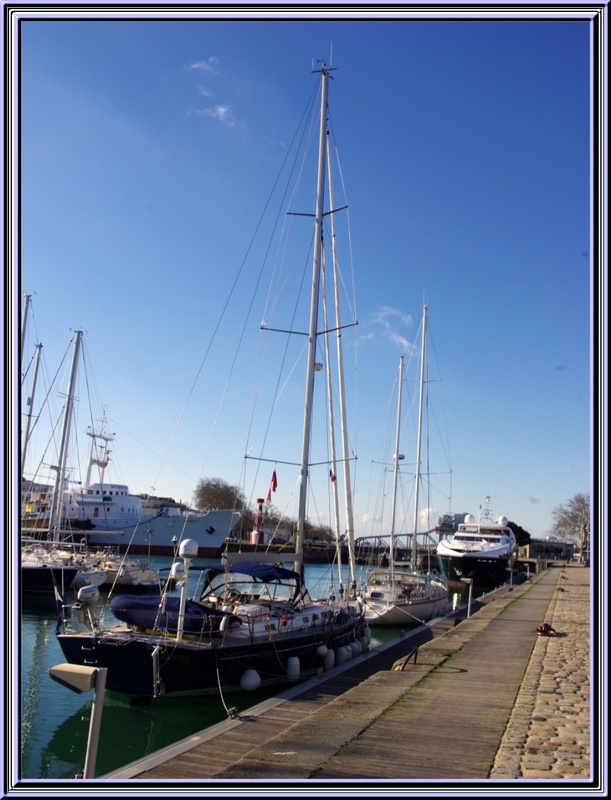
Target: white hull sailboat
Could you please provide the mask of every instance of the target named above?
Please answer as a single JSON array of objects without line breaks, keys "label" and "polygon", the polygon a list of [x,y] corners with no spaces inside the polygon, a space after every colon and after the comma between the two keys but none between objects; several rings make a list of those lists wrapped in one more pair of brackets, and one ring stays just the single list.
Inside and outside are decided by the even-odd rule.
[{"label": "white hull sailboat", "polygon": [[[53,597],[66,588],[76,590],[83,588],[102,586],[107,577],[106,571],[98,566],[86,563],[81,559],[75,558],[74,553],[65,550],[62,545],[60,524],[62,513],[63,489],[75,386],[79,356],[82,340],[82,331],[75,331],[69,388],[63,413],[61,436],[55,486],[51,501],[44,541],[33,539],[20,530],[20,586],[22,597]],[[27,429],[22,448],[22,471],[28,442]]]},{"label": "white hull sailboat", "polygon": [[[180,597],[164,593],[160,598],[119,595],[110,602],[114,622],[104,623],[93,600],[88,608],[89,625],[75,629],[69,620],[57,639],[68,662],[107,668],[107,689],[135,696],[212,694],[284,684],[318,674],[368,647],[369,635],[361,605],[343,596],[313,600],[305,586],[303,565],[310,458],[311,433],[317,339],[325,333],[318,330],[319,287],[321,280],[322,228],[324,213],[324,178],[327,150],[327,102],[329,71],[322,66],[317,193],[314,232],[314,253],[307,353],[305,406],[299,479],[299,505],[295,553],[290,554],[226,553],[218,567],[206,568],[202,591],[195,597],[189,597],[188,576],[194,569],[193,560],[198,554],[198,542],[185,538],[179,544],[179,556],[171,576],[181,585]],[[282,565],[294,560],[292,569]]]},{"label": "white hull sailboat", "polygon": [[447,609],[448,599],[447,581],[441,573],[423,571],[417,567],[417,540],[422,421],[425,358],[426,354],[426,317],[427,309],[425,305],[423,313],[420,388],[420,401],[416,466],[414,517],[412,544],[412,559],[408,562],[397,562],[395,556],[395,528],[399,466],[400,425],[401,421],[403,374],[403,355],[400,359],[399,371],[396,433],[393,480],[393,494],[389,550],[387,567],[374,569],[369,575],[363,590],[366,618],[370,625],[416,625],[440,616]]}]

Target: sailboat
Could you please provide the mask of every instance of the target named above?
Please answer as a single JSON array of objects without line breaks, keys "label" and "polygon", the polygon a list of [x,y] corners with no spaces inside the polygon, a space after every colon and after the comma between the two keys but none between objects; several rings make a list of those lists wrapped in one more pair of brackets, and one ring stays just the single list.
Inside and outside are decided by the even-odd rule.
[{"label": "sailboat", "polygon": [[267,554],[225,552],[219,565],[204,568],[203,587],[198,596],[190,596],[188,580],[198,553],[197,541],[182,539],[171,575],[181,587],[178,597],[165,592],[161,597],[116,596],[109,605],[115,620],[105,624],[93,599],[83,601],[87,626],[74,628],[67,608],[65,630],[57,635],[60,646],[68,662],[107,668],[107,689],[134,696],[215,694],[284,684],[311,677],[369,647],[369,632],[361,604],[342,595],[313,600],[304,581],[304,552],[315,373],[319,371],[315,357],[318,336],[319,291],[321,276],[325,160],[327,151],[327,108],[329,68],[322,66],[317,190],[314,232],[314,250],[308,336],[305,404],[299,482],[299,497],[295,553],[279,553]]},{"label": "sailboat", "polygon": [[[82,338],[82,331],[75,332],[69,388],[63,414],[63,420],[55,487],[52,497],[45,542],[34,540],[20,532],[20,579],[22,598],[34,595],[54,597],[58,587],[62,590],[66,588],[78,590],[84,587],[98,587],[106,580],[107,574],[104,569],[75,558],[73,553],[65,551],[61,544],[62,499],[63,500],[68,445],[75,389],[78,361]],[[28,442],[26,429],[26,437],[23,444],[24,451]],[[26,309],[29,303],[28,297],[26,301]]]},{"label": "sailboat", "polygon": [[[68,393],[63,411],[62,430],[54,487],[46,511],[38,516],[38,527],[28,527],[28,507],[32,492],[26,488],[24,494],[28,499],[24,504],[27,510],[22,514],[21,537],[21,575],[23,592],[28,595],[46,593],[53,597],[56,586],[78,590],[86,585],[124,591],[159,591],[161,579],[159,573],[148,564],[135,562],[126,553],[120,555],[107,547],[102,550],[90,549],[85,533],[72,523],[77,519],[78,507],[74,500],[75,492],[69,488],[66,476],[70,435],[83,333],[75,331]],[[29,399],[26,430],[22,446],[22,488],[32,484],[23,477],[31,423],[33,391]],[[93,443],[86,483],[89,487],[92,468],[96,465],[103,468],[108,462],[106,452],[98,454]],[[33,386],[36,379],[40,351],[38,347]],[[32,299],[27,296],[25,318]],[[102,434],[95,431],[91,435],[94,440]]]},{"label": "sailboat", "polygon": [[423,310],[420,380],[419,410],[416,463],[414,517],[411,560],[407,561],[396,561],[395,530],[399,463],[404,357],[400,356],[399,369],[397,414],[393,477],[393,492],[388,560],[388,566],[375,568],[368,576],[363,592],[366,619],[370,625],[416,625],[439,616],[447,609],[448,591],[447,582],[443,574],[419,570],[417,563],[417,538],[422,429],[427,310],[426,304]]}]

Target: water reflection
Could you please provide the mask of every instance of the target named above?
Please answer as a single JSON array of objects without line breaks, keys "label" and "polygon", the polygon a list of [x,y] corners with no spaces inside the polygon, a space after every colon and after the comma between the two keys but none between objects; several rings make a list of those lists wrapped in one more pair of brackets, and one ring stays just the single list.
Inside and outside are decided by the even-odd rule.
[{"label": "water reflection", "polygon": [[[145,704],[132,703],[129,698],[107,691],[104,702],[95,772],[96,777],[106,774],[226,719],[228,713],[219,697],[157,698]],[[92,701],[92,697],[56,727],[42,751],[43,777],[72,778],[83,770],[87,744]],[[231,704],[241,712],[269,697],[269,692],[231,694]]]}]

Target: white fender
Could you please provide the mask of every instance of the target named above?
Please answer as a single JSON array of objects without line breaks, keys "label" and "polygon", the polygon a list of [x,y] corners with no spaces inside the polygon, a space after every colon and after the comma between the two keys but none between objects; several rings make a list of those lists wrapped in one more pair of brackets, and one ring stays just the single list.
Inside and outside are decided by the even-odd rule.
[{"label": "white fender", "polygon": [[347,648],[343,647],[338,647],[335,652],[336,660],[336,664],[340,664],[348,660],[349,656],[348,653]]},{"label": "white fender", "polygon": [[299,658],[295,656],[290,656],[287,662],[287,674],[290,681],[294,681],[299,678],[300,670],[300,663]]},{"label": "white fender", "polygon": [[370,629],[368,625],[365,625],[362,630],[361,639],[365,641],[367,646],[370,644],[371,640],[371,634]]},{"label": "white fender", "polygon": [[253,669],[247,669],[240,678],[240,687],[245,691],[253,691],[259,688],[261,684],[261,679],[258,672]]},{"label": "white fender", "polygon": [[332,669],[335,665],[335,653],[333,649],[328,649],[328,650],[324,657],[323,663],[323,667],[325,671]]}]

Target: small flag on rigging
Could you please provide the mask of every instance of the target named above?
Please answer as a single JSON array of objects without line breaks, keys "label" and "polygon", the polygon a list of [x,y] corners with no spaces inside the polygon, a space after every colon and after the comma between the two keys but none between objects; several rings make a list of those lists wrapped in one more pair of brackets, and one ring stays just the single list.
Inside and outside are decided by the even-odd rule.
[{"label": "small flag on rigging", "polygon": [[329,475],[331,482],[335,482],[337,480],[337,476],[334,473],[331,469]]},{"label": "small flag on rigging", "polygon": [[271,481],[266,500],[266,504],[270,504],[272,499],[272,491],[276,493],[277,487],[277,479],[276,472],[274,469],[272,476]]}]

